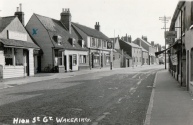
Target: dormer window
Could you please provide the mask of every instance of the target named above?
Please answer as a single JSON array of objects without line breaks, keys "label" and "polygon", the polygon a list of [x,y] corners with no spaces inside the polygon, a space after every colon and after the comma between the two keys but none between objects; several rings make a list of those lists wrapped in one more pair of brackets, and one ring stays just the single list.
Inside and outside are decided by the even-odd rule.
[{"label": "dormer window", "polygon": [[70,38],[69,40],[71,45],[74,47],[75,47],[75,39],[74,38]]},{"label": "dormer window", "polygon": [[59,35],[55,35],[57,36],[53,36],[54,41],[59,45],[62,45],[62,37]]},{"label": "dormer window", "polygon": [[85,47],[85,41],[83,40],[78,40],[79,45],[83,48]]}]

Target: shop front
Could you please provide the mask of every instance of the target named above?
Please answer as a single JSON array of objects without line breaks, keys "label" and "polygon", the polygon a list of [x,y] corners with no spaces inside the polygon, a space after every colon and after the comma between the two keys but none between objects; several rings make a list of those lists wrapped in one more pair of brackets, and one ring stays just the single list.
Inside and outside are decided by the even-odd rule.
[{"label": "shop front", "polygon": [[[34,74],[34,61],[33,50],[38,47],[36,47],[34,44],[27,43],[26,45],[23,41],[4,39],[0,39],[1,44],[0,45],[0,59],[1,57],[0,65],[2,65],[2,75],[3,79],[10,78],[20,77],[29,76],[33,76]],[[20,44],[23,43],[25,44]],[[33,47],[35,48],[32,48]]]}]

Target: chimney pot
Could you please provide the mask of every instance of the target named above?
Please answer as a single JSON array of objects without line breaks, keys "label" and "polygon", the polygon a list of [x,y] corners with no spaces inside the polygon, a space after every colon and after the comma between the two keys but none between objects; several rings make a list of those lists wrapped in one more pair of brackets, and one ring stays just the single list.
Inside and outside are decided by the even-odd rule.
[{"label": "chimney pot", "polygon": [[[60,20],[65,27],[66,27],[70,34],[71,34],[71,18],[70,9],[68,8],[63,9],[63,12],[61,14],[61,19]],[[64,12],[64,10],[65,10],[65,11]]]},{"label": "chimney pot", "polygon": [[19,7],[17,7],[16,10],[16,12],[19,12]]},{"label": "chimney pot", "polygon": [[19,6],[20,4],[20,12],[22,12],[22,4],[20,2]]},{"label": "chimney pot", "polygon": [[62,12],[66,11],[64,10],[66,9],[62,8]]}]

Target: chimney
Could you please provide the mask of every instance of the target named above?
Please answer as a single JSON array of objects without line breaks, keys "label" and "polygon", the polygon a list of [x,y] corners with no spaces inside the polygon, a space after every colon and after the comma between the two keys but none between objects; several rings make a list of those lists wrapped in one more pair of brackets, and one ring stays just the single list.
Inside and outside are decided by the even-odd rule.
[{"label": "chimney", "polygon": [[99,22],[97,23],[96,21],[95,28],[96,30],[100,31],[100,27]]},{"label": "chimney", "polygon": [[128,36],[128,42],[132,43],[130,42],[132,42],[132,37],[130,36],[132,35]]},{"label": "chimney", "polygon": [[62,24],[66,27],[70,34],[71,34],[71,14],[69,8],[67,9],[66,7],[65,11],[63,7],[61,15],[61,19],[60,20]]},{"label": "chimney", "polygon": [[142,39],[146,41],[147,41],[147,37],[146,36],[142,36]]},{"label": "chimney", "polygon": [[15,16],[17,16],[21,23],[24,25],[24,13],[22,11],[22,4],[20,2],[19,6],[20,4],[20,10],[18,6],[17,9],[15,13]]},{"label": "chimney", "polygon": [[151,45],[154,46],[154,41],[151,41]]}]

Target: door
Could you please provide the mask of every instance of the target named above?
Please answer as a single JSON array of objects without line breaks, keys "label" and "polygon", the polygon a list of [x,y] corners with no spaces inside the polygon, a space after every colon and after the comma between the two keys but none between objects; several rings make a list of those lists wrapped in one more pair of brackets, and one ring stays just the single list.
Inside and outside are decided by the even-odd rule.
[{"label": "door", "polygon": [[190,69],[189,64],[189,49],[187,52],[187,89],[189,92],[189,80],[190,82],[189,75],[189,67]]},{"label": "door", "polygon": [[94,68],[94,55],[93,53],[91,59],[92,57],[92,68]]},{"label": "door", "polygon": [[37,56],[37,64],[38,62],[37,72],[40,73],[41,71],[41,56]]},{"label": "door", "polygon": [[69,55],[69,69],[72,70],[72,55]]},{"label": "door", "polygon": [[66,59],[66,55],[64,55],[64,61],[65,71],[67,71]]},{"label": "door", "polygon": [[25,76],[29,76],[29,51],[24,49],[23,53],[24,61],[24,74]]}]

